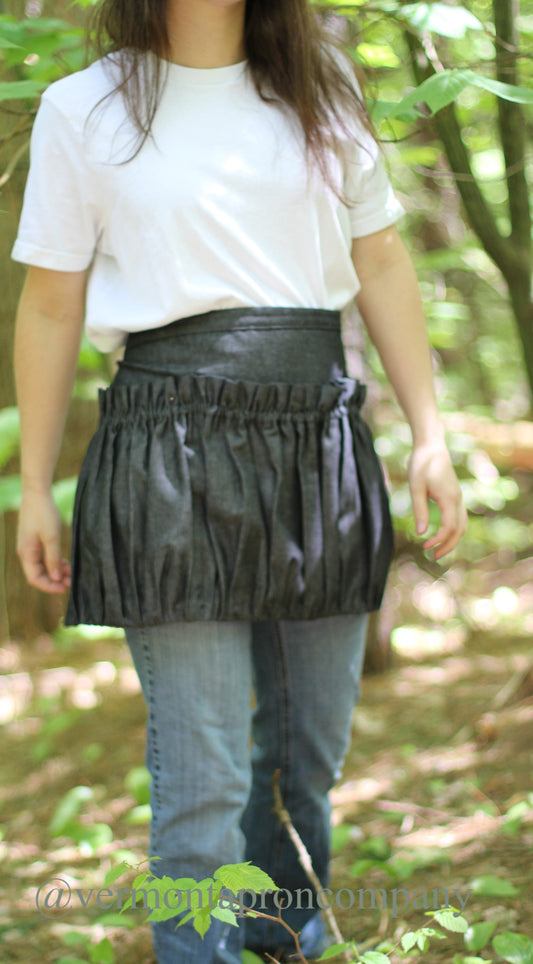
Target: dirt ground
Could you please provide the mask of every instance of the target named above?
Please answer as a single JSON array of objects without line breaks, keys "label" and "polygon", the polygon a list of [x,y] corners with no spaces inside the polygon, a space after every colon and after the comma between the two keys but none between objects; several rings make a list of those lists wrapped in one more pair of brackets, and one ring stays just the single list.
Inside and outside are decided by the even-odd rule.
[{"label": "dirt ground", "polygon": [[[390,606],[395,609],[395,666],[384,675],[364,678],[362,699],[354,714],[352,745],[339,783],[332,795],[335,851],[330,886],[345,909],[334,908],[343,935],[365,947],[375,946],[379,938],[397,942],[405,931],[424,925],[426,908],[445,891],[470,922],[495,921],[499,927],[533,937],[532,870],[533,834],[533,658],[531,654],[533,563],[526,557],[503,558],[500,553],[473,567],[453,568],[435,582],[406,556],[397,561],[389,587]],[[107,934],[117,964],[155,964],[143,909],[117,916],[117,911],[99,909],[91,899],[86,909],[77,904],[66,915],[44,916],[35,906],[39,886],[58,876],[86,893],[104,887],[104,874],[122,855],[138,861],[146,855],[148,830],[141,794],[136,799],[128,773],[144,763],[144,705],[126,647],[122,639],[82,639],[66,634],[56,640],[44,635],[30,644],[7,639],[0,647],[3,779],[0,791],[1,865],[0,959],[3,964],[113,960],[104,949],[91,959],[91,948]],[[93,842],[77,843],[70,835],[53,836],[48,823],[67,792],[78,785],[90,788],[73,819],[75,826],[93,828]],[[432,942],[423,962],[454,961],[454,953],[466,953],[462,935],[448,934],[445,940]],[[492,886],[479,880],[489,875],[500,880],[494,894],[475,892]],[[489,946],[482,954],[488,960],[498,959]],[[371,909],[369,889],[374,890],[375,908]],[[404,958],[393,951],[392,962]]]}]

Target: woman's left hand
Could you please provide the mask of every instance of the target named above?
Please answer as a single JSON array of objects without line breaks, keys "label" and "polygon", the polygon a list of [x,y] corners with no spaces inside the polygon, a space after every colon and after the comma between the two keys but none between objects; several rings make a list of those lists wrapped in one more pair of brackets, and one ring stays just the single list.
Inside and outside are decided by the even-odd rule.
[{"label": "woman's left hand", "polygon": [[441,523],[436,534],[425,541],[422,547],[427,550],[435,548],[434,558],[439,559],[455,548],[466,529],[467,517],[463,503],[461,489],[447,449],[443,443],[429,443],[414,444],[408,467],[408,476],[417,532],[420,536],[426,531],[429,523],[429,500],[434,500],[440,511]]}]

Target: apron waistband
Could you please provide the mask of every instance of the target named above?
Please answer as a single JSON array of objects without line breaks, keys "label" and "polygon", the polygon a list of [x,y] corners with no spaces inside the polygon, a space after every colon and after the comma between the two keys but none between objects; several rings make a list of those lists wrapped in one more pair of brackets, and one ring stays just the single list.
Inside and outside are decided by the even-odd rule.
[{"label": "apron waistband", "polygon": [[341,312],[336,310],[309,308],[273,307],[247,307],[215,310],[179,319],[166,325],[128,334],[127,345],[131,347],[139,344],[198,333],[253,329],[316,329],[339,331]]}]

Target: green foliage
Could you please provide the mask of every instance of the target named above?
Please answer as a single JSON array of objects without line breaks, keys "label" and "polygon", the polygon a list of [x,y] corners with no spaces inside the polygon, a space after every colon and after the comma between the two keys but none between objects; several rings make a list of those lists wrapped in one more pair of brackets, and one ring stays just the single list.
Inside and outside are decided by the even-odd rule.
[{"label": "green foliage", "polygon": [[504,814],[503,831],[507,834],[511,836],[516,834],[526,816],[532,813],[533,809],[533,794],[529,793],[527,798],[516,803]]},{"label": "green foliage", "polygon": [[85,953],[88,954],[88,958],[84,958],[68,956],[59,958],[56,964],[114,964],[116,957],[111,944],[107,937],[102,938],[95,945],[92,941],[90,937],[80,932],[70,931],[63,935],[63,942],[70,947],[75,947],[81,944]]},{"label": "green foliage", "polygon": [[249,861],[244,863],[225,865],[217,869],[214,874],[214,879],[220,882],[222,886],[236,893],[241,890],[250,890],[254,892],[259,893],[264,890],[278,891],[279,889],[270,877],[263,871]]},{"label": "green foliage", "polygon": [[148,803],[133,807],[127,814],[124,819],[127,824],[135,826],[145,825],[149,824],[151,817],[151,805]]},{"label": "green foliage", "polygon": [[67,792],[57,805],[48,826],[48,829],[52,836],[57,836],[63,833],[65,829],[77,815],[81,809],[83,804],[94,797],[91,787],[80,785],[73,788]]},{"label": "green foliage", "polygon": [[20,439],[20,422],[19,413],[17,407],[11,406],[0,410],[0,470],[4,467],[18,450]]},{"label": "green foliage", "polygon": [[[177,927],[191,920],[196,931],[203,938],[210,926],[212,917],[238,927],[237,913],[242,914],[246,910],[239,898],[240,892],[252,892],[275,891],[280,890],[265,872],[248,862],[239,864],[225,865],[217,869],[212,877],[197,881],[192,878],[181,878],[175,879],[165,876],[158,878],[147,872],[138,873],[132,884],[132,892],[121,909],[121,913],[136,905],[138,894],[142,893],[145,907],[150,910],[149,917],[150,921],[161,921],[182,915]],[[115,882],[130,867],[124,860],[106,875],[106,883]]]},{"label": "green foliage", "polygon": [[488,91],[505,100],[525,104],[533,104],[533,92],[524,88],[502,83],[478,74],[471,70],[456,70],[441,71],[426,80],[397,103],[379,101],[372,108],[372,118],[376,123],[397,118],[407,123],[414,123],[420,117],[426,117],[429,109],[430,114],[435,114],[456,100],[466,89],[472,86]]},{"label": "green foliage", "polygon": [[3,13],[0,17],[0,53],[8,74],[15,74],[16,79],[0,83],[0,100],[34,100],[48,84],[66,74],[81,68],[86,61],[85,42],[85,30],[59,18],[36,17],[20,19]]},{"label": "green foliage", "polygon": [[494,922],[479,922],[468,927],[464,936],[465,945],[469,951],[476,952],[482,950],[487,945],[498,925]]},{"label": "green foliage", "polygon": [[0,512],[14,511],[19,509],[21,496],[21,480],[19,475],[11,475],[0,478]]},{"label": "green foliage", "polygon": [[52,837],[65,836],[73,840],[78,846],[83,855],[90,856],[103,846],[111,842],[113,836],[110,828],[107,824],[95,822],[87,824],[77,818],[84,804],[93,798],[93,790],[87,786],[80,785],[72,788],[61,799],[54,812],[48,826],[48,831]]},{"label": "green foliage", "polygon": [[126,776],[124,783],[126,788],[135,798],[138,804],[142,805],[150,803],[150,775],[148,769],[144,766],[138,766],[131,769]]},{"label": "green foliage", "polygon": [[435,912],[433,916],[434,918],[441,926],[447,930],[458,933],[465,933],[468,927],[468,922],[454,908],[446,908]]},{"label": "green foliage", "polygon": [[520,891],[516,886],[509,881],[497,877],[493,875],[486,875],[477,877],[470,882],[469,886],[474,894],[486,896],[501,897],[513,896],[517,895]]},{"label": "green foliage", "polygon": [[[41,698],[39,709],[42,714],[43,720],[42,728],[31,749],[31,757],[34,762],[41,763],[56,753],[56,737],[70,729],[81,715],[82,711],[76,708],[61,710],[58,706],[55,698]],[[57,820],[61,819],[58,814]]]},{"label": "green foliage", "polygon": [[414,29],[432,32],[448,38],[464,38],[468,29],[481,31],[483,28],[481,21],[465,8],[458,6],[450,7],[450,5],[437,2],[429,3],[421,2],[403,5],[399,12],[399,17],[404,18]]},{"label": "green foliage", "polygon": [[506,931],[493,939],[492,944],[495,951],[503,960],[512,964],[533,964],[533,942],[528,936]]}]

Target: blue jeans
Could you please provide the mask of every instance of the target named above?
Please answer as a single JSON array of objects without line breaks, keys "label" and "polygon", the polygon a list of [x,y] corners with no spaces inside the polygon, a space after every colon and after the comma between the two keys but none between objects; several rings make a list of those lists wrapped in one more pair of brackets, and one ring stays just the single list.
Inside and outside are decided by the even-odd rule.
[{"label": "blue jeans", "polygon": [[[152,778],[151,799],[150,856],[162,857],[150,865],[155,876],[205,878],[221,865],[249,860],[266,870],[278,886],[286,890],[284,918],[299,932],[309,957],[321,954],[326,945],[324,926],[316,902],[309,908],[307,895],[310,885],[284,828],[272,813],[271,774],[279,767],[281,795],[295,826],[304,841],[323,886],[328,884],[330,819],[328,792],[337,780],[350,740],[352,710],[358,698],[367,616],[342,615],[307,621],[221,622],[186,622],[126,630],[126,635],[148,708],[146,762]],[[293,940],[280,925],[257,919],[241,919],[239,928],[214,920],[202,941],[190,923],[175,930],[178,918],[152,925],[154,949],[159,964],[239,964],[243,945],[258,952],[283,947],[294,951]],[[255,692],[256,708],[251,715],[251,685]],[[254,744],[250,752],[250,726]]]}]

